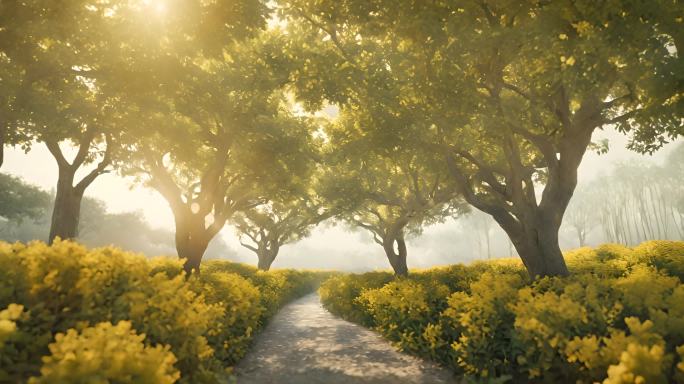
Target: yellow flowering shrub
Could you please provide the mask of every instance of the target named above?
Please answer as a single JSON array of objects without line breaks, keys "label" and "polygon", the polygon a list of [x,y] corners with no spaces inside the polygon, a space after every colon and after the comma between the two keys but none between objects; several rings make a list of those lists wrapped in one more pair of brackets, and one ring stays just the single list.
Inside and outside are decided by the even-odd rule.
[{"label": "yellow flowering shrub", "polygon": [[96,384],[100,383],[143,384],[173,384],[179,379],[180,374],[174,366],[176,359],[168,346],[158,345],[154,347],[144,345],[145,335],[138,335],[132,328],[130,322],[122,321],[115,326],[108,322],[86,328],[79,332],[73,329],[56,335],[55,342],[49,345],[50,355],[45,357],[40,376],[29,379],[29,384]]},{"label": "yellow flowering shrub", "polygon": [[612,244],[574,250],[566,254],[566,261],[572,273],[570,277],[540,279],[530,282],[519,260],[508,259],[415,271],[406,278],[394,280],[388,275],[378,280],[378,274],[338,275],[323,283],[319,291],[324,305],[336,315],[374,328],[405,350],[431,358],[476,381],[555,383],[563,382],[584,383],[684,383],[684,285],[681,280],[684,269],[684,242],[650,241],[633,248]]},{"label": "yellow flowering shrub", "polygon": [[372,319],[363,306],[355,300],[361,294],[364,289],[372,289],[381,287],[391,281],[393,277],[392,273],[384,272],[372,272],[359,275],[339,275],[331,277],[322,283],[319,289],[319,293],[323,306],[332,313],[337,315],[347,320],[359,323],[368,326],[373,324]]},{"label": "yellow flowering shrub", "polygon": [[605,384],[664,384],[669,383],[663,367],[665,356],[663,346],[656,345],[651,347],[630,343],[620,357],[620,362],[616,365],[611,365],[608,369],[608,377],[602,382]]},{"label": "yellow flowering shrub", "polygon": [[[204,269],[200,275],[187,279],[181,271],[181,261],[167,258],[150,260],[142,256],[112,248],[88,249],[74,242],[62,241],[50,246],[38,242],[27,245],[0,243],[0,307],[16,311],[11,305],[23,305],[24,312],[14,325],[0,321],[0,329],[14,328],[11,335],[0,348],[0,382],[22,383],[28,377],[37,375],[41,368],[41,357],[50,353],[48,347],[58,333],[79,332],[102,322],[119,323],[126,320],[138,334],[145,334],[144,345],[168,345],[175,358],[174,367],[181,372],[180,383],[221,383],[229,373],[229,368],[243,356],[255,332],[279,306],[298,295],[313,291],[317,282],[327,275],[313,272],[262,272],[260,280],[221,270],[248,268],[221,261],[211,262],[218,267]],[[273,307],[267,308],[264,296],[268,293],[279,298],[268,303]],[[266,288],[259,286],[271,281],[279,282]]]},{"label": "yellow flowering shrub", "polygon": [[675,382],[679,384],[684,384],[684,345],[680,345],[682,346],[677,347],[676,351],[678,355],[678,363],[676,364],[676,368],[674,376]]},{"label": "yellow flowering shrub", "polygon": [[660,270],[666,271],[669,275],[678,277],[680,281],[684,281],[684,242],[678,241],[647,241],[634,248],[635,256],[646,262]]},{"label": "yellow flowering shrub", "polygon": [[17,328],[16,321],[22,316],[23,312],[23,305],[11,304],[5,309],[0,311],[0,349],[4,346],[6,340],[7,340],[15,333]]},{"label": "yellow flowering shrub", "polygon": [[198,279],[192,280],[194,291],[202,293],[206,301],[221,309],[221,320],[208,324],[208,331],[206,335],[209,344],[213,349],[215,357],[223,363],[232,365],[240,359],[244,354],[265,309],[259,304],[259,290],[243,277],[234,274],[222,272],[203,272]]},{"label": "yellow flowering shrub", "polygon": [[512,346],[510,342],[514,317],[507,307],[508,303],[514,301],[518,295],[518,288],[523,285],[523,278],[516,274],[499,275],[486,271],[480,278],[471,284],[468,292],[455,292],[448,298],[448,306],[441,315],[445,338],[448,342],[445,359],[447,364],[466,374],[487,377],[495,377],[510,373],[512,361]]},{"label": "yellow flowering shrub", "polygon": [[[642,322],[637,318],[633,317],[623,319],[628,331],[611,328],[607,336],[588,335],[582,337],[576,336],[568,342],[564,352],[569,362],[579,364],[580,368],[584,373],[584,382],[591,382],[593,378],[605,376],[606,372],[610,372],[611,368],[619,364],[625,352],[630,345],[638,346],[637,350],[654,347],[663,348],[665,344],[663,337],[653,331],[653,323],[649,320]],[[656,367],[659,374],[663,374],[666,368],[661,364]],[[634,356],[629,360],[634,362]]]},{"label": "yellow flowering shrub", "polygon": [[[316,290],[322,281],[333,275],[331,272],[307,271],[300,271],[285,269],[262,271],[250,265],[212,260],[203,265],[203,274],[208,273],[220,272],[237,274],[245,278],[259,289],[261,306],[264,310],[262,319],[269,319],[286,303],[294,299]],[[263,326],[264,322],[260,321],[259,326]]]},{"label": "yellow flowering shrub", "polygon": [[[421,354],[431,354],[432,347],[425,343],[423,336],[426,331],[431,334],[427,327],[432,324],[436,324],[441,311],[446,305],[446,299],[450,290],[444,285],[435,282],[425,283],[420,283],[407,279],[398,279],[387,284],[380,288],[364,290],[356,300],[372,318],[373,323],[382,334],[389,339],[397,342],[402,349]],[[432,333],[436,330],[431,327]]]}]

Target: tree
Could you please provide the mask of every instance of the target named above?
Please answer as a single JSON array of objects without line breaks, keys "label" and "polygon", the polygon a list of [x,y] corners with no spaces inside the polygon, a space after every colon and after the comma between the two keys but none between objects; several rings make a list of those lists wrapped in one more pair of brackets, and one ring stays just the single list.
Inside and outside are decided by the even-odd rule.
[{"label": "tree", "polygon": [[[27,89],[30,85],[30,79],[26,72],[21,70],[26,66],[20,63],[26,63],[32,56],[33,51],[36,47],[30,43],[31,36],[37,32],[27,33],[27,20],[35,20],[37,9],[27,7],[18,2],[3,1],[0,5],[0,168],[4,160],[4,150],[6,145],[21,145],[26,146],[30,142],[23,127],[18,124],[20,111],[26,102]],[[23,12],[17,12],[23,7]],[[19,13],[23,17],[18,17]]]},{"label": "tree", "polygon": [[490,216],[485,214],[480,211],[473,211],[464,217],[464,224],[472,231],[476,232],[476,236],[479,250],[480,250],[480,254],[486,253],[486,259],[491,259],[492,255],[491,248],[491,231],[494,223]]},{"label": "tree", "polygon": [[[231,72],[233,82],[212,78],[206,80],[221,86],[228,85],[233,89],[215,89],[210,101],[197,104],[193,109],[201,113],[185,115],[188,125],[172,131],[165,125],[166,130],[155,135],[140,148],[137,174],[144,177],[145,183],[158,191],[167,201],[174,214],[176,229],[176,246],[179,257],[186,259],[186,271],[199,270],[199,265],[208,244],[236,212],[252,209],[266,202],[267,191],[277,188],[287,188],[289,175],[296,176],[297,166],[292,162],[302,162],[303,150],[308,134],[308,126],[300,119],[288,114],[282,100],[276,94],[253,87],[250,79]],[[191,92],[183,102],[194,102],[200,94]],[[242,71],[249,66],[236,65],[235,69]],[[249,80],[240,85],[240,78]],[[237,90],[237,85],[245,88]],[[224,96],[233,94],[237,97]]]},{"label": "tree", "polygon": [[50,201],[50,194],[25,182],[19,178],[5,174],[0,174],[0,205],[0,216],[6,220],[20,223],[25,219],[38,220],[46,211]]},{"label": "tree", "polygon": [[593,186],[580,188],[574,193],[574,197],[568,208],[568,212],[566,216],[566,223],[575,233],[577,237],[579,247],[583,247],[587,245],[586,241],[589,234],[599,222],[599,211],[597,194]]},{"label": "tree", "polygon": [[[280,249],[284,245],[296,242],[308,236],[313,227],[331,216],[331,211],[327,209],[310,196],[303,196],[299,197],[291,197],[285,202],[272,201],[267,204],[239,213],[233,218],[232,223],[240,234],[240,244],[256,254],[258,259],[258,268],[265,271],[269,270]],[[251,244],[243,241],[243,236],[251,240]]]},{"label": "tree", "polygon": [[444,163],[426,162],[424,156],[400,151],[376,151],[376,142],[367,140],[362,136],[355,136],[353,127],[359,124],[378,122],[378,116],[364,115],[362,110],[344,109],[339,119],[328,127],[327,135],[329,139],[327,146],[326,164],[328,171],[321,182],[320,193],[340,218],[354,227],[365,229],[373,235],[373,240],[382,247],[396,275],[403,276],[408,275],[406,237],[420,234],[423,226],[441,222],[446,218],[462,213],[465,207],[459,203],[453,184],[449,183]]},{"label": "tree", "polygon": [[662,174],[666,175],[666,179],[664,183],[665,194],[670,202],[672,209],[672,217],[679,239],[684,239],[684,188],[680,180],[684,179],[684,144],[679,144],[668,156],[664,166]]},{"label": "tree", "polygon": [[[116,246],[126,250],[143,253],[149,256],[168,255],[173,249],[174,232],[163,229],[152,229],[139,212],[109,213],[105,202],[85,195],[82,202],[82,216],[79,222],[79,241],[90,247]],[[54,194],[27,183],[18,178],[0,173],[0,188],[3,192],[0,196],[0,239],[12,242],[16,241],[27,242],[36,240],[47,241],[50,229],[50,209],[54,201]],[[221,239],[216,239],[207,249],[207,256],[214,258],[225,258],[235,254]]]},{"label": "tree", "polygon": [[[85,191],[99,175],[103,174],[116,158],[117,148],[116,141],[124,127],[121,121],[122,112],[119,107],[125,105],[113,95],[103,91],[107,81],[115,81],[99,70],[111,44],[108,37],[117,18],[115,10],[123,4],[119,1],[72,1],[68,5],[40,0],[3,2],[0,29],[4,38],[0,50],[1,71],[9,87],[2,95],[3,106],[0,110],[0,135],[3,145],[21,143],[27,150],[34,141],[45,144],[57,162],[59,173],[49,241],[57,237],[72,238],[77,236],[81,202]],[[92,163],[96,165],[81,178],[76,177],[77,172]],[[69,160],[67,146],[77,146],[73,160]]]},{"label": "tree", "polygon": [[536,2],[503,1],[403,2],[327,1],[291,0],[282,5],[282,13],[292,19],[293,29],[309,25],[309,33],[335,53],[325,59],[343,63],[364,79],[344,88],[329,86],[326,79],[314,83],[327,100],[348,102],[338,94],[342,93],[351,99],[378,94],[369,86],[381,71],[391,79],[380,87],[401,90],[405,108],[423,116],[423,122],[399,129],[380,126],[364,126],[366,134],[398,137],[406,150],[427,146],[447,163],[453,179],[467,202],[493,217],[511,239],[531,277],[569,274],[558,243],[558,232],[577,183],[577,171],[595,130],[611,124],[632,136],[631,148],[648,153],[682,132],[682,79],[684,75],[681,56],[683,6],[669,2],[621,1],[579,4],[572,1]]},{"label": "tree", "polygon": [[[242,0],[227,2],[174,1],[163,6],[155,2],[83,1],[73,6],[87,15],[67,31],[77,37],[76,45],[65,39],[66,50],[92,42],[102,43],[89,45],[75,57],[93,60],[66,66],[88,85],[87,90],[110,101],[104,105],[116,108],[116,115],[94,107],[92,114],[75,113],[80,135],[67,136],[81,145],[72,165],[58,155],[59,147],[51,143],[51,150],[66,173],[64,185],[70,187],[69,177],[82,161],[92,159],[87,154],[89,139],[96,136],[88,128],[101,128],[100,119],[116,117],[115,131],[120,137],[112,137],[126,159],[115,164],[122,173],[136,175],[141,182],[158,190],[173,210],[176,224],[176,247],[180,257],[186,259],[185,271],[197,270],[208,245],[232,214],[264,202],[261,195],[266,184],[279,184],[286,189],[285,175],[299,165],[284,169],[299,158],[299,142],[306,142],[308,126],[303,119],[291,115],[281,91],[282,77],[270,62],[274,46],[257,47],[270,12],[264,0]],[[82,182],[74,186],[75,192],[83,192]],[[103,18],[97,24],[89,20],[99,15]],[[101,165],[111,162],[105,153]]]},{"label": "tree", "polygon": [[[147,98],[141,98],[148,108],[140,123],[146,133],[137,138],[132,148],[133,162],[123,172],[137,175],[143,183],[157,190],[169,204],[174,214],[176,230],[176,247],[179,257],[185,260],[185,272],[199,271],[200,263],[208,245],[234,214],[264,204],[272,191],[287,190],[290,182],[307,169],[312,156],[310,152],[311,126],[306,118],[293,115],[282,88],[288,78],[270,59],[279,47],[260,35],[227,45],[223,54],[215,58],[198,51],[192,61],[181,51],[172,62],[176,69],[169,83],[153,86]],[[169,57],[160,54],[162,61]]]},{"label": "tree", "polygon": [[671,167],[669,161],[663,166],[633,162],[618,164],[611,173],[602,176],[587,187],[591,192],[593,197],[586,204],[586,210],[591,211],[600,216],[604,236],[607,241],[633,245],[651,239],[681,239],[684,235],[681,219],[678,214],[677,205],[683,193],[681,189],[681,179],[675,167]]}]

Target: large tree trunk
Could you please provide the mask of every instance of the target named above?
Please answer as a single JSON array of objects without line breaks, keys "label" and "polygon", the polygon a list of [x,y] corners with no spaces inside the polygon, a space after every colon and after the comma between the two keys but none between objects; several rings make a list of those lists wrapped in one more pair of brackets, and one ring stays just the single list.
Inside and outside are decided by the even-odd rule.
[{"label": "large tree trunk", "polygon": [[[408,270],[406,261],[407,259],[407,250],[403,234],[395,238],[389,237],[383,240],[383,247],[391,266],[394,271],[396,276],[408,276]],[[397,249],[395,252],[395,242],[397,245]]]},{"label": "large tree trunk", "polygon": [[559,229],[554,225],[546,220],[540,220],[535,223],[522,225],[522,230],[506,231],[523,262],[527,270],[529,275],[533,278],[549,276],[567,276],[569,272],[560,249],[559,242]]},{"label": "large tree trunk", "polygon": [[184,260],[183,268],[188,277],[194,273],[199,274],[201,261],[212,238],[205,227],[203,218],[198,217],[198,215],[184,215],[180,213],[176,213],[176,232],[175,237],[177,253],[180,259]]},{"label": "large tree trunk", "polygon": [[104,173],[111,160],[111,147],[109,136],[106,137],[106,150],[101,162],[75,185],[74,184],[76,171],[83,165],[87,157],[94,134],[87,133],[81,139],[79,148],[72,164],[68,162],[62,152],[57,141],[45,141],[46,146],[57,162],[59,173],[49,237],[49,243],[52,244],[57,237],[64,239],[75,239],[78,234],[81,202],[86,188],[100,175]]},{"label": "large tree trunk", "polygon": [[55,198],[49,237],[49,243],[52,244],[57,237],[64,239],[75,239],[78,235],[78,231],[80,214],[80,210],[83,193],[80,189],[73,186],[74,174],[68,170],[60,171],[60,173]]},{"label": "large tree trunk", "polygon": [[200,264],[204,254],[206,251],[208,243],[204,242],[192,242],[181,247],[177,246],[177,250],[179,257],[184,260],[183,268],[187,276],[190,276],[193,272],[199,274],[200,270]]},{"label": "large tree trunk", "polygon": [[277,256],[278,252],[277,248],[272,249],[266,249],[257,251],[258,263],[258,269],[264,271],[268,271]]}]

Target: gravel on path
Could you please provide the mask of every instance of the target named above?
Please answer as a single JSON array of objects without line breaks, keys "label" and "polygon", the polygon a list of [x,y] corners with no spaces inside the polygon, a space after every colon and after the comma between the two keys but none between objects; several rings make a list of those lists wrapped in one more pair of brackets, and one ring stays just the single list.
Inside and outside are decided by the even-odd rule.
[{"label": "gravel on path", "polygon": [[398,351],[379,335],[368,329],[336,317],[323,308],[317,294],[311,294],[295,301],[284,307],[258,336],[248,354],[236,367],[237,384],[301,383],[306,384],[403,383],[423,383],[427,384],[456,383],[457,381],[450,372],[434,364]]}]

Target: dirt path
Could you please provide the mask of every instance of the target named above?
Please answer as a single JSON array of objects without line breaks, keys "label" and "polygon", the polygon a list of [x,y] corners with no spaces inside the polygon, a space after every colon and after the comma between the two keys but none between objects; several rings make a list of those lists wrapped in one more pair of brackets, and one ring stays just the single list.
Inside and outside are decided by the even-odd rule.
[{"label": "dirt path", "polygon": [[317,383],[326,384],[349,383],[455,383],[451,373],[432,364],[399,352],[377,334],[360,326],[335,317],[322,307],[316,294],[311,294],[288,305],[279,312],[257,338],[251,350],[236,368],[238,384],[292,383],[301,384]]}]

